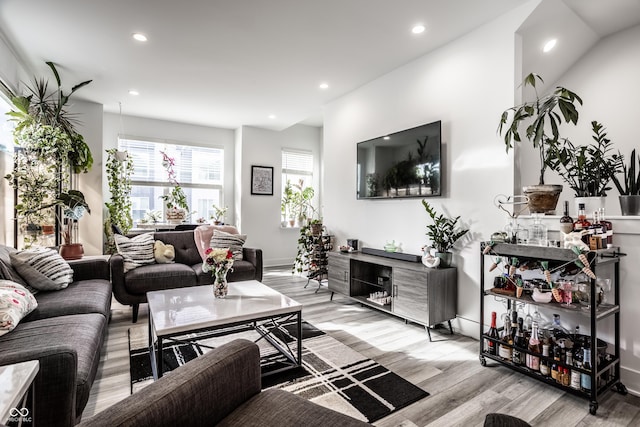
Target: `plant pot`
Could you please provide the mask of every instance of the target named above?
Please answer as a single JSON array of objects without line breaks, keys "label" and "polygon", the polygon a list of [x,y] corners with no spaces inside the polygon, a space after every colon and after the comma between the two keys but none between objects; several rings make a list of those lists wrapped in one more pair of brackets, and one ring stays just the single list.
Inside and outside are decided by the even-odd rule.
[{"label": "plant pot", "polygon": [[621,214],[624,216],[636,216],[640,215],[640,195],[620,195],[619,199],[621,210]]},{"label": "plant pot", "polygon": [[321,223],[314,223],[310,225],[311,233],[314,236],[320,236],[322,233],[323,224]]},{"label": "plant pot", "polygon": [[530,213],[554,214],[560,194],[562,191],[562,185],[531,185],[523,187],[523,194],[528,197],[529,200],[528,205]]},{"label": "plant pot", "polygon": [[575,197],[575,209],[576,215],[579,209],[579,204],[585,204],[585,212],[587,217],[591,218],[593,213],[600,210],[600,209],[605,207],[606,198],[598,196],[599,197]]},{"label": "plant pot", "polygon": [[74,243],[72,244],[64,244],[60,245],[59,252],[62,258],[66,260],[70,260],[81,259],[84,253],[83,246],[81,243]]},{"label": "plant pot", "polygon": [[440,258],[439,268],[450,267],[451,265],[452,257],[452,253],[450,252],[436,252],[434,257]]}]

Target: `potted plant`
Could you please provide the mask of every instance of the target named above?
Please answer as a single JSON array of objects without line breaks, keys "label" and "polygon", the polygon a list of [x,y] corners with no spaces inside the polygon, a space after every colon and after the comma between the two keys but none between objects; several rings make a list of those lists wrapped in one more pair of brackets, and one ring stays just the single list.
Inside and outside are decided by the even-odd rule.
[{"label": "potted plant", "polygon": [[74,242],[74,237],[73,233],[74,223],[78,221],[83,216],[85,212],[90,213],[90,209],[85,200],[83,193],[77,190],[70,190],[67,192],[60,193],[53,204],[62,208],[62,218],[60,222],[64,244],[60,245],[60,254],[64,259],[69,260],[82,258],[84,251],[81,243]]},{"label": "potted plant", "polygon": [[163,157],[162,164],[168,175],[168,181],[174,186],[169,193],[159,197],[164,201],[167,209],[166,214],[167,221],[180,223],[186,218],[189,211],[186,194],[177,180],[175,169],[174,171],[175,160],[165,152],[161,151]]},{"label": "potted plant", "polygon": [[228,209],[228,207],[218,207],[216,204],[212,205],[215,214],[211,215],[211,219],[213,219],[215,225],[219,225],[223,223],[224,218]]},{"label": "potted plant", "polygon": [[[583,203],[591,205],[588,212],[594,211],[604,206],[604,197],[606,197],[606,191],[612,189],[608,185],[616,174],[622,171],[623,159],[619,153],[612,153],[612,142],[606,136],[605,128],[596,121],[591,121],[594,143],[584,146],[575,146],[570,140],[552,141],[549,148],[549,166],[558,173],[574,192],[576,199],[576,203]],[[589,204],[585,198],[598,198],[594,204]]]},{"label": "potted plant", "polygon": [[640,215],[640,168],[638,169],[638,173],[636,175],[636,154],[635,149],[633,149],[628,164],[622,164],[622,169],[623,183],[621,183],[615,175],[611,176],[613,181],[620,194],[619,199],[622,216],[636,215]]},{"label": "potted plant", "polygon": [[[560,138],[559,128],[562,122],[577,124],[578,118],[577,104],[583,105],[581,98],[573,92],[561,86],[556,87],[551,93],[540,97],[535,86],[537,81],[543,82],[542,78],[536,74],[532,73],[525,77],[523,86],[530,86],[535,90],[536,99],[507,109],[502,114],[498,128],[498,133],[503,137],[507,152],[514,147],[514,143],[522,142],[523,136],[539,151],[540,170],[539,181],[537,185],[530,185],[523,187],[523,192],[529,199],[529,210],[533,213],[550,213],[554,211],[562,189],[562,185],[545,185],[544,175],[549,163],[549,147]],[[521,135],[521,128],[523,124],[528,124],[523,135]]]},{"label": "potted plant", "polygon": [[456,242],[469,231],[469,229],[461,228],[458,224],[460,216],[454,218],[446,217],[442,214],[438,214],[434,208],[423,198],[422,203],[427,213],[434,223],[427,225],[427,235],[432,242],[432,246],[436,251],[435,256],[441,259],[440,266],[447,267],[451,264],[452,253],[450,251]]},{"label": "potted plant", "polygon": [[133,226],[132,207],[130,196],[131,192],[131,177],[134,169],[132,159],[128,152],[118,150],[114,148],[106,150],[107,154],[106,170],[109,189],[111,194],[110,202],[104,202],[108,212],[107,218],[105,221],[105,233],[107,237],[107,253],[115,253],[115,243],[113,239],[114,227],[123,234],[127,234]]}]

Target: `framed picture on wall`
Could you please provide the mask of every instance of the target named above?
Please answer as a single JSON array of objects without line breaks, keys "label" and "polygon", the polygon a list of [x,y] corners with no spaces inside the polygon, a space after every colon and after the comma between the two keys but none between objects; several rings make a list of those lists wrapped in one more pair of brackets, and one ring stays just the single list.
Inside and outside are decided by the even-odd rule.
[{"label": "framed picture on wall", "polygon": [[273,167],[265,166],[258,166],[252,165],[251,170],[251,195],[273,195]]}]

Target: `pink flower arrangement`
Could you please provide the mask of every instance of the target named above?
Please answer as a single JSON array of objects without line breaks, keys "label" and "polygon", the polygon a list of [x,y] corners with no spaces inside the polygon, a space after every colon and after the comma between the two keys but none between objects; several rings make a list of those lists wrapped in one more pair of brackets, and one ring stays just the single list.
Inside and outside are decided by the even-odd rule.
[{"label": "pink flower arrangement", "polygon": [[212,272],[212,275],[216,278],[225,278],[228,271],[231,270],[234,262],[232,250],[231,252],[228,248],[208,248],[205,252],[206,256],[202,268],[204,272]]}]

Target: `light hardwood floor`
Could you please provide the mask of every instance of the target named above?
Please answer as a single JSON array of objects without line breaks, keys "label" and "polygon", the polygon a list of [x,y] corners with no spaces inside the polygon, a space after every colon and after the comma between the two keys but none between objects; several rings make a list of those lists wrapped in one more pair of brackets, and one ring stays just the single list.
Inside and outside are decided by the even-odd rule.
[{"label": "light hardwood floor", "polygon": [[[497,365],[482,367],[478,359],[478,341],[461,335],[449,335],[448,329],[432,329],[433,342],[429,342],[423,327],[405,323],[400,319],[362,306],[338,295],[329,301],[330,293],[324,285],[316,294],[316,282],[312,282],[305,290],[306,279],[291,275],[290,269],[266,269],[262,282],[304,304],[303,318],[330,335],[429,392],[429,396],[377,422],[378,426],[428,427],[443,426],[481,426],[485,415],[490,412],[500,412],[520,417],[535,426],[640,426],[640,398],[611,392],[602,396],[596,417],[589,414],[587,401],[565,393]],[[131,324],[131,308],[119,304],[114,300],[110,325],[99,368],[83,418],[85,419],[130,395],[128,343],[127,336],[129,327],[146,327],[148,317],[145,304],[141,306],[138,324]]]}]

